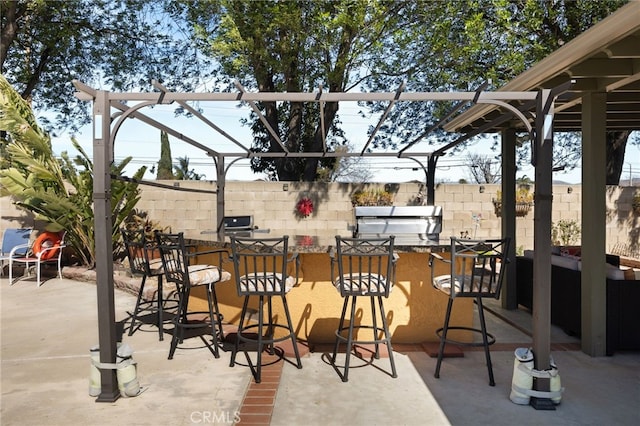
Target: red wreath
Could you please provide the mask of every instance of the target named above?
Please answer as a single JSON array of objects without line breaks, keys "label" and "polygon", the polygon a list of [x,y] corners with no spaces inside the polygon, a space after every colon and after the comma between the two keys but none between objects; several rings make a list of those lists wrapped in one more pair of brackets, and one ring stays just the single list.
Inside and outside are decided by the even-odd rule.
[{"label": "red wreath", "polygon": [[304,197],[297,202],[296,209],[297,213],[302,217],[308,217],[312,212],[313,214],[314,208],[313,203],[311,199],[307,197]]}]

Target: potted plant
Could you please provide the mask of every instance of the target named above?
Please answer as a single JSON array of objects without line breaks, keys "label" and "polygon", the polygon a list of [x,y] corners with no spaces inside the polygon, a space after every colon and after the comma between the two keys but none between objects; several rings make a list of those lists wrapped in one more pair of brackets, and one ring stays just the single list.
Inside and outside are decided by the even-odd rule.
[{"label": "potted plant", "polygon": [[385,190],[381,189],[369,189],[365,190],[361,190],[357,191],[352,195],[351,199],[353,206],[391,206],[393,203],[393,197],[391,193]]},{"label": "potted plant", "polygon": [[[522,217],[527,215],[530,210],[533,203],[533,193],[531,193],[528,185],[523,185],[518,187],[515,195],[516,207],[515,211],[516,215]],[[501,192],[502,191],[498,190],[495,198],[492,200],[494,205],[494,210],[497,217],[501,217],[502,207],[502,203]]]},{"label": "potted plant", "polygon": [[[159,223],[150,219],[147,212],[133,209],[129,214],[124,221],[124,228],[128,231],[134,231],[143,230],[146,244],[154,247],[156,242],[155,237],[155,231],[157,230],[161,232],[171,232],[169,227],[163,227],[159,225]],[[158,249],[154,249],[149,252],[152,259],[153,258],[159,258],[160,255]],[[123,245],[121,249],[125,249]]]}]

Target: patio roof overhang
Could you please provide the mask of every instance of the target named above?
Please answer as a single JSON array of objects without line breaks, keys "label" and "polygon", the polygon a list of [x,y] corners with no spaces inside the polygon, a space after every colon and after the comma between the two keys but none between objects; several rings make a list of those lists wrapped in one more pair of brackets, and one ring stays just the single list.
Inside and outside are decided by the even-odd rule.
[{"label": "patio roof overhang", "polygon": [[[550,263],[551,207],[553,195],[551,189],[553,132],[578,131],[582,133],[583,174],[582,225],[582,331],[581,342],[583,351],[593,356],[605,356],[606,336],[606,233],[605,229],[606,201],[606,132],[640,130],[640,1],[631,1],[620,9],[542,60],[497,91],[530,90],[545,90],[567,84],[568,90],[559,96],[548,113],[552,116],[543,127],[548,135],[538,138],[533,145],[532,162],[536,167],[535,175],[534,260],[534,348],[537,369],[548,367],[550,347]],[[464,133],[466,138],[484,133],[501,132],[503,136],[503,171],[505,158],[513,155],[516,131],[523,130],[519,120],[514,120],[511,112],[492,105],[475,105],[443,125],[445,131]],[[503,195],[513,190],[515,183],[515,162],[511,163],[510,173],[503,174]],[[511,102],[512,106],[529,117],[534,109],[540,107],[534,102]],[[507,217],[503,219],[503,233],[515,234],[515,218]],[[506,287],[515,291],[515,275],[511,275]]]}]

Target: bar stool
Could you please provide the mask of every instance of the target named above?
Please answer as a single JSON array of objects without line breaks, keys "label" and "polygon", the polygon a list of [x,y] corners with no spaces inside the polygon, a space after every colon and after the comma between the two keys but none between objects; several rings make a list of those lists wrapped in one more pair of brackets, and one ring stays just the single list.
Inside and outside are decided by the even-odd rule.
[{"label": "bar stool", "polygon": [[[431,271],[431,279],[434,287],[449,296],[444,326],[435,331],[441,341],[434,377],[439,378],[441,365],[446,344],[451,343],[464,346],[480,346],[484,347],[490,387],[495,385],[490,354],[489,346],[495,343],[495,337],[487,332],[482,299],[488,297],[496,299],[500,298],[500,292],[508,260],[507,256],[511,238],[479,240],[462,239],[451,237],[451,259],[446,259],[435,253],[430,253],[429,264]],[[453,302],[458,298],[473,298],[477,306],[480,324],[480,329],[464,326],[449,326]],[[482,342],[465,342],[448,338],[449,330],[464,330],[474,333],[479,333],[482,337]],[[435,261],[446,263],[450,267],[449,274],[435,276]]]},{"label": "bar stool", "polygon": [[[131,273],[134,275],[141,275],[142,279],[138,293],[135,307],[131,319],[128,335],[131,337],[136,329],[136,322],[140,323],[139,317],[140,311],[149,311],[157,313],[157,323],[159,335],[159,340],[163,342],[164,326],[164,316],[165,308],[169,310],[175,310],[177,307],[177,303],[173,303],[169,306],[165,306],[167,301],[163,300],[163,281],[164,271],[162,267],[162,258],[152,259],[152,252],[157,248],[155,241],[152,242],[146,241],[144,229],[134,230],[128,230],[122,227],[120,230],[122,236],[130,266]],[[145,288],[145,284],[148,277],[157,277],[157,291],[154,298],[150,300],[144,299]]]},{"label": "bar stool", "polygon": [[[297,254],[291,254],[288,250],[288,237],[257,239],[231,236],[231,244],[237,290],[239,296],[244,296],[244,300],[234,348],[231,357],[230,366],[234,366],[237,353],[240,349],[240,344],[256,344],[257,360],[254,365],[247,350],[243,350],[256,384],[261,382],[262,353],[266,347],[270,356],[278,353],[279,358],[286,359],[282,350],[276,351],[275,343],[291,339],[298,369],[302,368],[297,342],[286,298],[286,294],[297,284],[299,265]],[[273,315],[272,300],[275,296],[281,299],[286,320],[286,324],[277,323],[277,318]],[[249,301],[252,296],[258,296],[257,324],[248,324],[247,319],[249,308]],[[288,274],[288,264],[295,261],[295,277]],[[276,335],[276,330],[286,330],[286,335]],[[265,323],[264,309],[265,301],[267,306],[267,314]]]},{"label": "bar stool", "polygon": [[[222,269],[223,259],[228,255],[226,250],[219,249],[197,252],[188,252],[184,239],[183,233],[171,234],[156,231],[156,239],[161,255],[166,282],[175,282],[179,297],[178,311],[174,319],[174,330],[168,359],[172,359],[178,344],[183,342],[185,330],[192,330],[200,328],[210,328],[212,339],[211,345],[204,341],[216,358],[220,357],[219,351],[220,341],[224,339],[222,324],[223,317],[219,310],[215,287],[219,283],[231,279],[230,273]],[[191,290],[197,287],[204,287],[207,297],[208,311],[189,311],[188,307]],[[217,265],[201,264],[191,264],[190,259],[203,254],[217,255]],[[208,315],[208,320],[201,320],[202,315]]]},{"label": "bar stool", "polygon": [[[360,344],[375,344],[374,358],[379,359],[380,355],[379,344],[386,344],[391,366],[391,377],[396,378],[397,374],[393,356],[390,333],[383,304],[383,297],[387,299],[395,281],[395,268],[398,257],[394,252],[394,236],[371,239],[347,238],[336,236],[336,252],[331,251],[331,275],[334,285],[344,299],[343,306],[338,328],[335,333],[336,337],[333,354],[331,360],[333,365],[343,382],[347,382],[350,363],[350,358],[353,347]],[[371,316],[372,324],[356,323],[356,307],[358,297],[370,298]],[[339,346],[342,341],[346,343],[345,365],[342,373],[335,363]],[[360,329],[370,329],[373,333],[373,338],[369,340],[354,339],[354,332]],[[382,327],[378,327],[377,318],[381,319]],[[350,302],[351,307],[348,317],[346,312]],[[337,276],[335,272],[335,265],[337,265]],[[343,336],[346,330],[348,335]],[[344,325],[347,320],[349,325]]]}]

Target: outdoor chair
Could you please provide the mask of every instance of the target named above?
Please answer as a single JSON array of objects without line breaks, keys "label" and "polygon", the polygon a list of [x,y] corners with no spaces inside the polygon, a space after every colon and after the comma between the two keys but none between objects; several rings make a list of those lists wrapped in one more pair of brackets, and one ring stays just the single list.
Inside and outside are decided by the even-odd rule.
[{"label": "outdoor chair", "polygon": [[[445,259],[437,253],[430,253],[429,264],[431,271],[431,280],[435,288],[447,294],[449,298],[443,327],[438,329],[436,333],[440,339],[436,368],[434,376],[438,378],[446,344],[450,343],[465,346],[483,346],[488,370],[490,387],[495,385],[490,354],[489,346],[495,343],[495,337],[487,332],[482,298],[499,298],[508,259],[507,256],[511,238],[479,240],[461,239],[452,237],[450,249],[451,259]],[[476,304],[479,317],[480,328],[465,326],[450,326],[450,320],[453,303],[458,298],[473,298]],[[482,342],[456,340],[449,338],[448,333],[453,330],[464,330],[482,335]],[[446,263],[450,272],[446,275],[436,275],[436,265],[435,261]]]},{"label": "outdoor chair", "polygon": [[[164,271],[162,265],[162,260],[155,239],[152,241],[147,241],[144,229],[134,230],[128,230],[121,228],[121,233],[125,247],[126,254],[129,261],[130,269],[132,274],[142,276],[141,284],[139,288],[135,307],[131,317],[131,321],[128,334],[130,336],[135,332],[137,323],[139,328],[141,323],[140,318],[140,313],[144,311],[154,313],[157,315],[156,323],[158,327],[159,339],[161,342],[164,338],[164,315],[166,309],[173,310],[177,307],[177,303],[171,303],[167,306],[167,301],[163,299],[163,281]],[[147,278],[152,278],[157,277],[157,291],[155,291],[152,298],[145,298],[145,286]],[[157,252],[157,257],[153,257]]]},{"label": "outdoor chair", "polygon": [[[65,231],[57,232],[44,231],[33,242],[16,246],[12,249],[9,258],[9,276],[10,284],[14,285],[13,274],[13,269],[14,263],[20,263],[25,265],[25,271],[29,270],[31,264],[35,265],[36,272],[37,286],[40,287],[42,283],[41,276],[41,270],[44,265],[51,264],[57,264],[58,277],[62,278],[61,268],[62,250],[66,246],[64,242]],[[16,255],[24,250],[25,248],[27,252],[23,255]]]},{"label": "outdoor chair", "polygon": [[[286,294],[297,284],[299,265],[297,254],[293,254],[288,251],[288,237],[257,239],[232,236],[231,243],[237,291],[239,296],[244,296],[244,300],[234,348],[231,357],[230,366],[234,366],[237,354],[241,344],[256,384],[261,382],[262,354],[266,347],[268,353],[285,359],[283,351],[275,347],[275,343],[290,339],[296,359],[296,368],[302,368],[297,342],[286,298]],[[277,316],[273,316],[272,297],[280,297],[287,323],[278,323]],[[249,322],[249,301],[252,296],[258,298],[257,313],[257,324]],[[256,348],[257,362],[253,363],[247,348],[248,344]],[[295,275],[289,275],[289,266],[294,263]],[[267,306],[267,315],[265,321],[264,310],[265,301]],[[276,330],[285,332],[277,335]]]},{"label": "outdoor chair", "polygon": [[[201,338],[216,358],[220,358],[219,349],[220,343],[224,338],[222,323],[223,317],[219,310],[215,287],[218,283],[229,280],[231,276],[228,272],[222,269],[222,263],[227,254],[225,250],[220,249],[197,252],[190,252],[185,244],[183,233],[163,233],[156,231],[156,241],[161,254],[165,279],[168,282],[175,283],[179,298],[178,310],[173,320],[174,328],[168,359],[172,359],[178,344],[183,342],[185,335],[185,331],[193,331],[210,328],[212,343],[208,343],[200,333]],[[189,311],[189,300],[192,290],[197,288],[203,288],[207,297],[208,311]],[[201,255],[213,255],[217,260],[217,265],[203,264],[192,264],[191,259]],[[203,321],[202,316],[209,317]]]},{"label": "outdoor chair", "polygon": [[[331,362],[344,383],[348,381],[351,353],[357,348],[364,354],[367,345],[374,345],[373,358],[380,359],[380,344],[385,344],[391,367],[391,377],[397,377],[388,323],[383,303],[383,297],[387,298],[394,285],[396,264],[398,257],[394,252],[394,237],[364,239],[336,237],[335,251],[330,252],[331,262],[331,275],[334,285],[344,299],[342,311],[337,330],[335,343]],[[370,299],[370,322],[362,320],[362,315],[357,313],[356,309],[358,297]],[[338,350],[342,342],[346,344],[345,360],[342,372],[336,364]],[[361,329],[369,329],[372,333],[372,339],[357,336]],[[349,302],[351,306],[348,313]],[[363,359],[362,354],[357,355]]]},{"label": "outdoor chair", "polygon": [[24,257],[27,252],[32,231],[32,228],[10,228],[4,230],[0,255],[0,276],[4,276],[4,268],[11,256],[12,251],[14,247],[20,247],[15,251],[13,252],[13,256],[20,257]]}]

